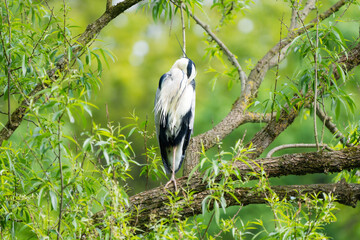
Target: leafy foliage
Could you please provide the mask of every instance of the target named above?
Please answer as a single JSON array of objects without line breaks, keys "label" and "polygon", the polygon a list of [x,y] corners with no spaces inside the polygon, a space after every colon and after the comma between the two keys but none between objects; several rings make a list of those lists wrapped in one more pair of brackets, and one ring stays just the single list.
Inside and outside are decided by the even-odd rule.
[{"label": "leafy foliage", "polygon": [[[9,18],[9,23],[2,21],[2,51],[1,64],[2,68],[10,68],[11,88],[7,88],[6,77],[1,78],[5,102],[9,92],[12,99],[17,102],[25,101],[29,102],[27,112],[28,123],[26,134],[17,136],[17,141],[2,142],[1,151],[1,167],[0,228],[1,236],[5,238],[18,238],[25,236],[32,238],[57,238],[59,228],[62,236],[80,238],[84,234],[97,232],[91,222],[91,212],[105,208],[112,209],[111,217],[107,217],[109,227],[114,218],[125,219],[124,208],[129,205],[126,187],[120,187],[118,182],[129,177],[130,164],[133,164],[133,151],[120,126],[115,127],[110,124],[104,129],[94,123],[91,132],[83,134],[87,138],[79,140],[71,131],[69,124],[80,121],[87,122],[86,113],[91,117],[94,105],[89,102],[93,92],[101,86],[102,61],[111,54],[107,50],[85,47],[83,52],[77,52],[78,45],[69,45],[72,40],[71,26],[60,24],[67,19],[60,19],[50,7],[37,2],[21,1],[19,5],[12,2],[7,5],[3,2],[1,6],[2,20]],[[63,61],[71,63],[67,69],[56,72],[56,79],[48,79],[48,72]],[[51,87],[45,88],[34,95],[29,94],[34,87],[39,84],[48,85],[51,81]],[[37,101],[39,93],[43,96]],[[93,60],[97,62],[94,67]]]},{"label": "leafy foliage", "polygon": [[[69,23],[68,14],[70,10],[65,1],[59,10],[50,7],[47,2],[26,0],[14,1],[1,2],[0,85],[0,95],[4,103],[9,103],[10,109],[2,114],[7,115],[16,107],[26,102],[25,120],[18,131],[0,146],[0,237],[6,239],[80,239],[85,238],[114,239],[166,239],[170,238],[199,239],[217,239],[229,233],[234,239],[324,239],[328,238],[324,226],[336,221],[334,199],[333,195],[304,195],[298,199],[280,199],[272,189],[264,170],[258,165],[259,170],[243,175],[235,166],[236,161],[249,164],[248,154],[255,150],[251,146],[245,147],[241,138],[229,152],[219,139],[217,143],[217,154],[208,154],[203,147],[201,163],[192,171],[201,170],[209,193],[202,201],[202,213],[190,218],[182,218],[180,212],[185,208],[192,209],[194,191],[187,189],[182,194],[169,192],[166,204],[171,211],[168,217],[148,223],[149,233],[142,232],[132,223],[138,210],[131,205],[129,195],[131,191],[129,180],[137,177],[131,170],[140,166],[140,176],[145,176],[147,182],[160,180],[166,177],[157,148],[149,144],[156,136],[148,127],[148,121],[141,122],[134,112],[131,116],[129,125],[114,124],[108,119],[104,127],[93,119],[93,110],[97,108],[91,101],[102,86],[103,67],[116,59],[110,51],[90,44],[82,46],[75,40],[75,27]],[[255,98],[249,109],[264,113],[276,111],[279,118],[281,110],[287,111],[306,101],[308,92],[318,91],[316,102],[328,106],[336,120],[342,120],[344,109],[349,117],[356,113],[357,105],[345,87],[351,80],[351,73],[338,61],[352,49],[349,40],[336,25],[336,22],[319,23],[294,39],[287,53],[293,57],[301,59],[301,65],[288,81],[269,94],[265,101]],[[195,9],[204,11],[215,9],[219,23],[216,28],[217,33],[232,24],[239,13],[245,14],[252,5],[252,1],[214,0],[210,7],[201,1],[147,1],[145,9],[150,11],[154,21],[172,21],[179,11],[179,4],[183,3],[188,17]],[[267,206],[272,213],[274,226],[270,227],[257,217],[245,221],[241,204],[234,194],[235,188],[252,186],[254,193],[267,193]],[[209,63],[208,72],[215,75],[211,83],[214,90],[218,79],[227,79],[227,89],[232,89],[239,78],[237,69],[226,62],[226,55],[217,44],[205,34],[206,53]],[[347,142],[353,145],[359,145],[359,123],[354,123],[345,128]],[[132,140],[136,134],[143,140],[145,164],[140,164],[137,160]],[[335,175],[334,182],[344,178],[349,182],[359,183],[358,169]],[[230,210],[226,200],[229,196],[239,203],[236,213],[229,217]],[[345,144],[334,139],[334,148],[343,149]],[[276,79],[280,81],[286,79],[277,68]],[[74,126],[84,126],[80,135],[75,133]],[[249,59],[248,71],[255,67]],[[99,212],[103,213],[99,218],[95,218]]]}]

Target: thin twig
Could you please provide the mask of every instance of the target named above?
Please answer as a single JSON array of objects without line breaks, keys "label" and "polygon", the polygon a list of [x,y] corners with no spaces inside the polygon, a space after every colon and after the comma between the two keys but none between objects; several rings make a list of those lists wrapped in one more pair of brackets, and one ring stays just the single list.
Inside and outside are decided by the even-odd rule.
[{"label": "thin twig", "polygon": [[35,51],[39,44],[42,38],[43,38],[47,31],[49,27],[52,20],[53,14],[54,16],[53,9],[51,9],[51,14],[47,25],[43,31],[40,37],[37,42],[36,42],[34,46],[31,54],[28,60],[28,63],[30,63]]},{"label": "thin twig", "polygon": [[[65,0],[63,0],[63,19],[64,17],[63,22],[63,28],[64,44],[64,57],[66,54],[66,41],[67,43],[66,34],[66,7]],[[71,44],[68,45],[71,46]]]},{"label": "thin twig", "polygon": [[[274,110],[275,102],[276,98],[277,84],[279,76],[279,68],[281,53],[281,51],[278,52],[278,57],[276,67],[275,83],[273,95],[273,100],[271,108],[271,122],[272,120]],[[283,15],[281,20],[280,29],[280,41],[279,39],[280,46],[280,50],[282,47],[281,45],[282,41],[282,28],[283,24],[282,24],[284,17],[284,15]]]},{"label": "thin twig", "polygon": [[[7,58],[7,89],[8,97],[7,95],[8,101],[8,121],[11,125],[11,104],[10,97],[11,93],[10,88],[11,70],[11,51],[9,51],[9,54]],[[10,20],[9,11],[7,0],[5,0],[5,5],[7,14],[7,18],[9,35],[9,49],[11,49],[11,24]],[[6,56],[5,45],[3,45],[4,49],[4,53]]]},{"label": "thin twig", "polygon": [[147,148],[147,131],[148,119],[148,115],[146,115],[146,120],[144,128],[143,139],[144,137],[144,143],[145,157],[147,169],[146,174],[146,182],[145,189],[148,190],[149,180],[149,160]]},{"label": "thin twig", "polygon": [[61,225],[62,215],[63,197],[64,187],[64,183],[62,167],[61,154],[61,118],[59,118],[58,123],[58,157],[60,172],[60,179],[61,183],[60,196],[59,211],[58,228],[57,232],[58,232],[57,236],[57,240],[59,240],[60,236]]},{"label": "thin twig", "polygon": [[[238,210],[231,219],[231,222],[234,222],[235,219],[242,209],[243,206],[241,204]],[[221,229],[221,231],[217,234],[214,236],[214,239],[218,238],[218,236],[219,238],[221,234],[224,230],[225,229]]]},{"label": "thin twig", "polygon": [[200,238],[201,240],[204,239],[207,232],[213,219],[215,212],[215,211],[214,209],[210,219],[208,225],[207,223],[207,227],[204,232],[202,236],[200,236]]},{"label": "thin twig", "polygon": [[109,114],[108,105],[107,102],[105,105],[106,117],[107,122],[107,126],[110,127],[110,119]]},{"label": "thin twig", "polygon": [[[60,185],[61,183],[60,194],[59,213],[58,225],[57,234],[57,240],[59,240],[61,236],[61,227],[63,202],[64,184],[63,173],[62,168],[61,149],[61,116],[58,120],[58,159],[60,171]],[[63,10],[64,18],[63,22],[64,26],[63,25],[64,37],[64,43],[65,51],[64,56],[66,53],[66,39],[65,35],[66,21],[66,7],[65,0],[63,0]]]},{"label": "thin twig", "polygon": [[[72,46],[72,45],[69,41],[66,36],[65,27],[65,18],[64,20],[64,26],[62,29],[61,27],[57,22],[57,25],[59,30],[62,35],[63,35],[64,39],[68,45],[68,46]],[[47,7],[51,12],[52,10],[52,9],[49,5],[47,1],[45,1],[45,3]],[[53,17],[56,19],[54,20],[58,20],[54,14]],[[56,21],[59,22],[61,21]],[[65,9],[64,10],[65,12]],[[65,45],[66,47],[66,44]]]},{"label": "thin twig", "polygon": [[[270,158],[276,152],[283,149],[292,148],[317,148],[318,146],[317,144],[309,144],[301,143],[298,143],[294,144],[286,144],[278,146],[269,151],[267,155],[266,154],[266,158]],[[326,144],[319,144],[320,147],[324,148],[330,151],[334,151]]]},{"label": "thin twig", "polygon": [[[311,40],[308,30],[309,27],[306,26],[303,20],[300,16],[298,12],[297,13],[298,17],[303,27],[302,29],[304,29],[305,33],[306,34],[308,39],[311,46],[311,50],[314,51],[315,48]],[[316,22],[314,23],[318,23],[318,16],[316,18]]]},{"label": "thin twig", "polygon": [[[24,119],[24,120],[32,123],[37,127],[40,125],[37,124],[32,120],[25,118]],[[8,115],[8,113],[1,111],[0,110],[0,114],[7,115]]]},{"label": "thin twig", "polygon": [[[313,105],[314,111],[314,119],[313,117],[314,125],[314,133],[315,141],[317,148],[318,152],[320,150],[319,145],[318,135],[317,128],[316,120],[317,116],[316,112],[317,108],[317,99],[318,91],[317,87],[318,81],[318,65],[317,51],[319,42],[318,25],[319,25],[318,18],[319,13],[317,5],[317,0],[316,3],[316,20],[317,18],[316,27],[316,39],[314,55],[315,72],[314,89],[314,101]],[[309,41],[311,42],[310,38]]]},{"label": "thin twig", "polygon": [[[318,7],[316,6],[317,2],[317,0],[315,0],[316,12],[315,25],[316,23],[316,42],[314,47],[314,44],[313,44],[308,31],[305,25],[303,20],[300,16],[298,11],[296,11],[297,16],[303,27],[307,36],[307,38],[311,46],[311,49],[314,55],[315,80],[314,81],[314,105],[313,103],[314,111],[314,120],[313,118],[314,124],[314,135],[315,139],[316,147],[318,151],[320,150],[317,130],[316,119],[316,112],[317,92],[318,71],[317,70],[317,51],[319,39],[318,30],[319,16]],[[292,2],[292,5],[294,9],[295,7],[294,2]]]},{"label": "thin twig", "polygon": [[347,145],[345,146],[350,147],[353,145],[349,143],[346,138],[339,130],[335,124],[331,121],[331,117],[328,116],[325,112],[326,111],[321,110],[319,104],[317,104],[317,109],[316,114],[325,125],[332,134],[334,134],[335,137],[340,140],[342,144]]},{"label": "thin twig", "polygon": [[186,57],[186,37],[185,32],[186,34],[185,29],[186,29],[185,26],[184,16],[183,13],[184,4],[181,0],[180,4],[181,8],[180,6],[181,19],[182,27],[182,31],[183,47],[183,56]]},{"label": "thin twig", "polygon": [[[208,25],[204,23],[189,10],[188,9],[188,14],[193,18],[196,23],[204,29],[207,33],[218,45],[221,49],[227,56],[232,65],[237,69],[241,83],[241,93],[243,93],[247,79],[245,72],[242,69],[236,57],[227,47],[217,36],[213,33]],[[180,8],[182,8],[182,6],[180,6],[172,0],[170,0],[173,4]]]}]

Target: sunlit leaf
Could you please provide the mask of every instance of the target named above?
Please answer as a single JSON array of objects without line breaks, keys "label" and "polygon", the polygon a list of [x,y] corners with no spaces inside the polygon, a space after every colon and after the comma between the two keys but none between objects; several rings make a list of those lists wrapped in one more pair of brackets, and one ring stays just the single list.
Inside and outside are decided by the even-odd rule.
[{"label": "sunlit leaf", "polygon": [[52,207],[55,211],[57,211],[58,203],[57,194],[51,190],[50,189],[49,194],[50,198]]}]

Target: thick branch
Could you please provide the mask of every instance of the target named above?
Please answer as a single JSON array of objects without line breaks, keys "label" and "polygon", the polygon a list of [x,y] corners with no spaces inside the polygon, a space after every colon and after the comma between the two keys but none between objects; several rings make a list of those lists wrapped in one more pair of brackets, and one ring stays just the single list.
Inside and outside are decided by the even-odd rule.
[{"label": "thick branch", "polygon": [[[249,160],[246,163],[239,161],[234,164],[240,171],[243,178],[257,179],[252,175],[246,175],[249,173],[255,172],[259,173],[263,170],[268,177],[276,177],[290,175],[303,175],[313,173],[318,173],[339,172],[346,169],[360,168],[360,146],[341,150],[342,151],[305,153],[285,155],[279,157],[259,159],[253,161]],[[149,224],[150,222],[169,215],[170,208],[164,204],[168,202],[168,194],[162,185],[154,189],[137,194],[130,198],[131,208],[134,210],[136,206],[137,212],[133,214],[133,224],[143,230],[147,230],[144,224]],[[339,202],[348,205],[355,206],[356,202],[360,199],[360,185],[355,185],[343,183],[331,184],[300,186],[279,186],[271,188],[282,198],[292,196],[298,196],[302,193],[317,193],[321,192],[330,193],[331,191],[336,195]],[[186,177],[177,180],[178,187],[181,189],[187,189],[193,191],[194,202],[187,206],[185,202],[178,202],[184,204],[181,214],[183,218],[195,215],[201,213],[201,205],[202,201],[207,195],[211,194],[207,188],[207,182],[203,182],[202,178],[198,174],[190,179]],[[264,193],[255,192],[249,188],[238,188],[234,193],[243,205],[252,204],[266,203],[264,199]],[[99,212],[93,216],[95,220],[100,223],[104,212]],[[227,198],[227,206],[239,204],[228,195]],[[261,165],[263,169],[257,167]]]},{"label": "thick branch", "polygon": [[[316,195],[320,198],[323,198],[321,193],[332,194],[336,197],[335,201],[345,205],[355,207],[360,198],[360,184],[349,184],[345,182],[339,182],[334,184],[293,185],[285,186],[272,186],[271,189],[278,196],[280,200],[287,199],[299,198],[306,194]],[[132,219],[131,223],[136,225],[140,230],[145,231],[151,230],[145,225],[153,223],[162,218],[167,218],[172,212],[171,206],[163,204],[168,202],[166,194],[159,194],[154,193],[144,196],[139,196],[137,195],[131,198],[131,203],[137,207],[138,214],[134,214],[134,219]],[[254,188],[239,187],[232,192],[233,196],[229,194],[225,194],[226,204],[229,206],[239,205],[244,206],[251,204],[267,204],[266,197],[269,196],[269,191],[261,192]],[[210,190],[203,190],[192,195],[193,199],[190,206],[188,204],[185,199],[177,202],[178,206],[182,206],[182,210],[180,211],[181,219],[199,214],[202,212],[202,202],[205,197],[212,194]],[[102,214],[98,214],[95,217],[99,222]]]},{"label": "thick branch", "polygon": [[263,114],[254,112],[246,112],[244,115],[244,123],[267,123],[271,121],[272,117],[274,117],[276,116],[276,112],[272,114],[271,113],[267,113]]},{"label": "thick branch", "polygon": [[[114,6],[108,7],[102,16],[93,23],[89,24],[84,32],[80,36],[77,41],[81,46],[87,45],[90,41],[94,39],[97,34],[112,20],[120,14],[126,10],[141,1],[139,0],[126,0],[121,2]],[[0,145],[2,145],[3,141],[9,139],[14,132],[20,125],[25,115],[26,111],[28,107],[28,100],[26,99],[21,102],[19,107],[13,111],[10,119],[0,131]],[[68,63],[63,57],[56,65],[56,67],[47,71],[48,77],[52,81],[56,80],[56,72],[61,71],[65,68]],[[38,93],[46,87],[49,87],[45,84],[41,83],[34,87],[34,88],[28,97],[30,98],[33,97],[33,102],[35,102],[43,95]],[[75,56],[81,51],[82,47],[74,49],[74,54]]]},{"label": "thick branch", "polygon": [[[258,165],[262,166],[268,177],[275,177],[288,175],[292,174],[297,175],[302,175],[310,173],[316,173],[339,172],[345,169],[352,169],[360,167],[360,147],[347,148],[340,151],[328,152],[305,153],[286,155],[280,157],[259,159],[253,162],[249,161],[250,167],[246,164],[242,162],[237,162],[236,166],[244,176],[248,173],[253,172],[260,172]],[[336,183],[338,184],[320,184],[300,186],[275,186],[271,188],[279,195],[280,199],[292,196],[296,197],[305,193],[332,193],[337,197],[337,201],[346,205],[355,206],[357,201],[360,200],[360,185],[356,184]],[[143,230],[147,230],[145,226],[152,220],[156,220],[162,217],[167,217],[170,210],[168,206],[164,204],[168,201],[167,197],[167,193],[162,186],[149,191],[140,193],[131,197],[130,199],[132,206],[136,206],[138,211],[135,222],[139,225],[136,225]],[[189,189],[195,192],[194,196],[194,200],[189,207],[185,202],[179,202],[179,204],[185,204],[181,213],[182,217],[189,217],[201,213],[201,205],[202,201],[207,195],[211,194],[207,187],[207,183],[203,183],[202,179],[198,175],[188,181],[186,177],[178,180],[178,186],[185,189]],[[242,205],[266,203],[264,193],[260,193],[250,188],[238,188],[234,193]],[[227,205],[230,206],[239,204],[231,197],[226,195]],[[252,179],[257,179],[253,176]]]},{"label": "thick branch", "polygon": [[103,14],[102,16],[101,16],[94,22],[88,25],[86,29],[81,35],[78,40],[78,42],[82,45],[84,45],[88,43],[93,39],[94,39],[97,34],[99,34],[102,29],[111,21],[126,10],[138,3],[142,1],[140,0],[124,0],[126,1],[119,2],[117,5],[109,7]]},{"label": "thick branch", "polygon": [[106,11],[107,11],[111,8],[112,4],[112,0],[106,0]]}]

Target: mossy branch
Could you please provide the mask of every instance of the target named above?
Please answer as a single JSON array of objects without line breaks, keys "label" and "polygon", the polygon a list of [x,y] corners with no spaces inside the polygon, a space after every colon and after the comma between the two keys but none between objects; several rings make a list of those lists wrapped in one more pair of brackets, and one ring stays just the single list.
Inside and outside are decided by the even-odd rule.
[{"label": "mossy branch", "polygon": [[[303,175],[315,173],[323,173],[338,172],[348,169],[360,168],[360,147],[354,147],[338,151],[328,152],[321,152],[290,154],[277,157],[252,160],[247,160],[247,164],[239,161],[234,164],[241,172],[243,179],[247,178],[251,180],[258,179],[253,175],[248,173],[261,173],[262,169],[268,178],[291,175]],[[168,204],[170,193],[162,186],[143,192],[130,197],[132,213],[131,223],[144,232],[149,230],[148,226],[153,222],[163,218],[167,218],[171,210]],[[282,199],[292,197],[298,197],[302,194],[310,193],[318,194],[321,199],[321,193],[332,194],[336,195],[336,201],[344,205],[355,206],[360,199],[360,184],[349,184],[345,182],[341,182],[333,184],[297,185],[289,186],[271,186],[271,189]],[[203,181],[202,177],[198,173],[190,179],[186,177],[178,179],[177,183],[179,188],[183,190],[178,196],[184,195],[189,191],[193,192],[191,205],[186,204],[185,200],[180,200],[178,204],[183,204],[180,214],[180,218],[190,217],[201,213],[202,209],[202,202],[204,198],[212,193],[208,188],[208,183]],[[265,195],[267,193],[254,188],[239,187],[232,193],[236,196],[237,200],[229,195],[226,195],[227,206],[239,205],[238,199],[241,205],[258,204],[266,204]],[[93,219],[97,224],[101,225],[101,219],[106,213],[102,211],[94,214]],[[219,181],[222,176],[218,176]]]}]

